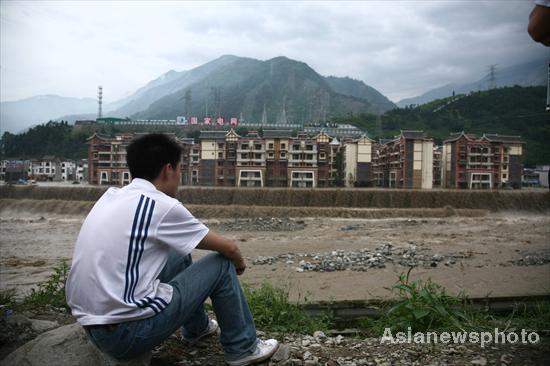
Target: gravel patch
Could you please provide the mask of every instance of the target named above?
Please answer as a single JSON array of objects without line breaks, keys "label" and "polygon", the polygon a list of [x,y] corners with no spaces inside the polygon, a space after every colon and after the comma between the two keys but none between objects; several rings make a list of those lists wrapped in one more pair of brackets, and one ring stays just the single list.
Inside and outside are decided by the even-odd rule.
[{"label": "gravel patch", "polygon": [[271,265],[280,262],[290,265],[295,265],[297,272],[311,271],[324,272],[342,271],[346,270],[359,271],[365,271],[372,268],[384,268],[387,262],[407,267],[419,267],[432,268],[440,265],[451,266],[457,262],[457,259],[462,259],[468,257],[463,254],[444,255],[438,254],[425,254],[420,252],[428,249],[419,250],[416,246],[402,247],[396,247],[390,243],[385,244],[373,250],[365,249],[354,251],[339,250],[323,253],[303,253],[297,254],[291,253],[281,254],[277,256],[258,256],[253,259],[252,263],[255,265]]},{"label": "gravel patch", "polygon": [[297,220],[286,218],[277,218],[273,217],[269,218],[265,218],[259,217],[260,218],[236,219],[220,223],[214,226],[218,231],[268,231],[272,232],[281,231],[292,231],[303,230],[306,226],[304,220]]},{"label": "gravel patch", "polygon": [[533,253],[525,255],[524,257],[516,260],[512,260],[509,262],[513,265],[522,266],[543,265],[550,262],[550,251],[542,251],[544,252]]}]

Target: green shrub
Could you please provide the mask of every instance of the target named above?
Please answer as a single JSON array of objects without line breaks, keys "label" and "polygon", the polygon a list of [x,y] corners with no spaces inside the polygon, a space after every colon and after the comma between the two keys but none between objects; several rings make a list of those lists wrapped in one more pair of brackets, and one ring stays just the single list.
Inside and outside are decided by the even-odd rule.
[{"label": "green shrub", "polygon": [[309,317],[298,303],[290,303],[288,299],[288,291],[281,288],[276,288],[269,283],[265,282],[260,287],[255,289],[248,285],[244,285],[244,291],[255,322],[258,327],[265,330],[286,333],[296,332],[303,333],[311,333],[317,330],[327,330],[331,324],[329,316],[319,317]]},{"label": "green shrub", "polygon": [[54,272],[48,279],[48,280],[38,285],[38,289],[32,289],[30,295],[26,298],[24,302],[29,305],[40,306],[51,306],[57,308],[62,308],[69,309],[69,308],[66,302],[65,293],[65,285],[70,268],[67,261],[63,260],[59,265],[54,268]]},{"label": "green shrub", "polygon": [[412,268],[405,274],[400,275],[398,282],[391,289],[398,294],[398,299],[383,306],[384,315],[378,319],[365,319],[359,322],[359,326],[367,330],[367,333],[378,336],[382,334],[385,328],[389,328],[393,331],[407,331],[409,326],[413,332],[421,332],[437,330],[471,330],[490,329],[494,324],[494,319],[483,312],[473,309],[464,296],[455,297],[447,294],[445,288],[429,280],[424,282],[420,280],[416,281],[408,281]]}]

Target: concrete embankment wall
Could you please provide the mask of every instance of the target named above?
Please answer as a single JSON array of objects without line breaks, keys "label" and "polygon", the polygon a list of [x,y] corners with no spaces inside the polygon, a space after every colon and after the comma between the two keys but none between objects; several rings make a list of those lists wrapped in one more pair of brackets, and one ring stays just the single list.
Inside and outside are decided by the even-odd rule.
[{"label": "concrete embankment wall", "polygon": [[[475,209],[433,208],[420,209],[416,208],[376,208],[372,209],[366,208],[318,207],[290,207],[268,206],[219,205],[204,205],[186,204],[187,208],[198,218],[244,218],[267,217],[326,217],[374,219],[406,217],[427,218],[433,218],[454,216],[475,217],[485,216],[488,212],[487,210]],[[45,216],[50,214],[63,215],[86,215],[94,205],[94,201],[88,201],[17,199],[0,199],[0,215],[9,217],[18,215],[23,212]]]},{"label": "concrete embankment wall", "polygon": [[[365,189],[289,189],[265,188],[261,189],[251,188],[242,189],[230,188],[185,187],[179,190],[178,197],[185,205],[217,205],[221,206],[238,205],[247,207],[254,206],[275,206],[285,208],[317,208],[381,208],[406,209],[443,208],[449,206],[455,209],[478,209],[494,211],[509,210],[520,210],[542,212],[550,210],[550,191],[489,191],[423,190]],[[10,186],[0,186],[0,199],[56,200],[69,201],[96,201],[105,191],[107,187],[92,187]]]}]

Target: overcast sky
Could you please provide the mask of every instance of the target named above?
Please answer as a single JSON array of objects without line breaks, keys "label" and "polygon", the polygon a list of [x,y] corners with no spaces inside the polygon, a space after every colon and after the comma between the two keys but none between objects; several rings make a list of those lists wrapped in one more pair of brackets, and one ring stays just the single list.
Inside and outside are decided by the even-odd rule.
[{"label": "overcast sky", "polygon": [[491,63],[503,67],[549,55],[549,49],[532,42],[526,31],[528,16],[533,6],[530,0],[472,1],[364,1],[214,2],[170,1],[164,2],[96,1],[1,1],[1,101],[15,100],[42,94],[54,94],[76,97],[95,97],[98,85],[103,85],[106,103],[128,95],[146,83],[171,69],[188,70],[225,54],[251,57],[263,60],[282,55],[305,62],[322,75],[348,76],[362,80],[395,101],[416,95],[450,82],[474,81],[482,77]]}]

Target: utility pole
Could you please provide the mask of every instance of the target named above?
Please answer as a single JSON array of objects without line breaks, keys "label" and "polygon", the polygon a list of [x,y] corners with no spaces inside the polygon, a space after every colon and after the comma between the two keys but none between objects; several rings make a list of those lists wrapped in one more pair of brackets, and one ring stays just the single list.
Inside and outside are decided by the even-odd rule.
[{"label": "utility pole", "polygon": [[96,118],[102,118],[102,101],[103,95],[102,86],[98,86],[98,117]]},{"label": "utility pole", "polygon": [[191,115],[191,105],[192,99],[191,90],[189,89],[187,89],[185,93],[185,115],[188,121]]},{"label": "utility pole", "polygon": [[547,98],[546,107],[546,111],[550,111],[550,63],[549,61],[548,68],[548,73],[547,90]]},{"label": "utility pole", "polygon": [[497,84],[496,83],[496,64],[491,64],[493,65],[489,65],[489,79],[488,83],[489,83],[488,87],[489,91],[491,89],[495,89]]}]

